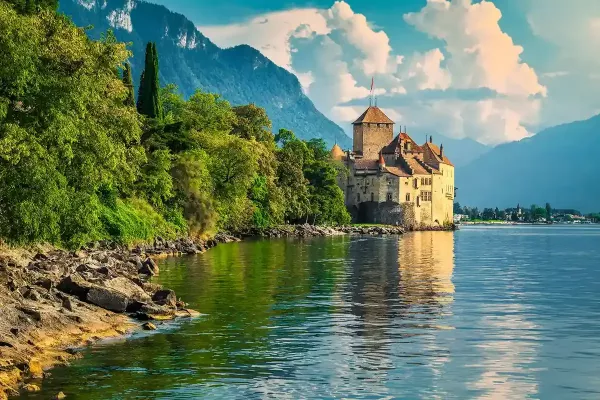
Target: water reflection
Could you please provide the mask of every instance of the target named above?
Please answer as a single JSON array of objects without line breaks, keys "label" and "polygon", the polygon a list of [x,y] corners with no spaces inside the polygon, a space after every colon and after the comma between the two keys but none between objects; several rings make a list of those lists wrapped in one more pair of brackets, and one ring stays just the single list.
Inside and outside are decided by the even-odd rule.
[{"label": "water reflection", "polygon": [[600,316],[598,297],[600,290],[600,255],[596,236],[572,236],[568,234],[520,235],[511,230],[464,230],[456,233],[424,232],[397,237],[346,237],[247,242],[221,246],[199,257],[170,259],[163,262],[158,281],[176,290],[191,306],[205,314],[201,319],[143,337],[94,347],[71,367],[55,369],[40,393],[28,394],[23,398],[48,399],[61,390],[73,399],[145,399],[371,398],[449,399],[454,398],[599,398]]}]

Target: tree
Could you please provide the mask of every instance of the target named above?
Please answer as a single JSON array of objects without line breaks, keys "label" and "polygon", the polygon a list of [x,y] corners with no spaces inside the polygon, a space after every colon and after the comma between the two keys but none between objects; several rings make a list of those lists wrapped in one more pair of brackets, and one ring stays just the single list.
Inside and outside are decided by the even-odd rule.
[{"label": "tree", "polygon": [[134,89],[131,71],[131,66],[129,62],[126,62],[124,66],[123,73],[123,83],[128,90],[127,95],[125,102],[125,105],[131,107],[136,107]]},{"label": "tree", "polygon": [[103,192],[111,192],[121,197],[131,193],[144,157],[143,149],[138,145],[141,132],[136,110],[124,106],[127,90],[115,73],[130,55],[124,44],[89,40],[84,31],[74,26],[68,19],[51,12],[44,12],[31,16],[18,15],[6,2],[0,1],[0,46],[3,50],[0,65],[0,211],[0,236],[13,243],[44,241],[73,247],[106,235],[102,215],[105,208]]},{"label": "tree", "polygon": [[552,209],[550,203],[546,203],[545,209],[546,211],[546,217],[548,221],[551,221],[552,219]]},{"label": "tree", "polygon": [[139,87],[137,108],[139,113],[153,119],[162,120],[163,112],[159,92],[160,88],[159,81],[159,71],[158,56],[155,43],[149,42],[146,47],[145,62],[145,67],[142,73]]},{"label": "tree", "polygon": [[456,214],[460,214],[462,213],[462,209],[460,203],[458,202],[454,202],[453,208],[453,212]]},{"label": "tree", "polygon": [[271,131],[272,124],[266,113],[264,108],[258,107],[252,104],[232,108],[237,118],[233,124],[231,134],[247,139],[255,139],[256,141],[270,143],[274,141],[274,137]]},{"label": "tree", "polygon": [[482,217],[485,220],[491,220],[495,219],[495,214],[493,209],[491,208],[486,208],[483,210]]}]

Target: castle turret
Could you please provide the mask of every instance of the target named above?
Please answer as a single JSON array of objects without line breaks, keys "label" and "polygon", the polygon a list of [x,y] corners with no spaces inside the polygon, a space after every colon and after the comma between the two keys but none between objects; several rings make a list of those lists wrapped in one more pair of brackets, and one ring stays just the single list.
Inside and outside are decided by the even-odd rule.
[{"label": "castle turret", "polygon": [[386,168],[386,166],[384,158],[382,153],[380,152],[379,156],[378,165],[380,171],[384,171]]},{"label": "castle turret", "polygon": [[393,139],[393,130],[394,122],[389,118],[377,106],[370,106],[357,120],[353,122],[353,149],[355,153],[366,159],[377,160],[379,153],[383,147],[390,143]]},{"label": "castle turret", "polygon": [[337,146],[337,142],[332,148],[330,153],[333,160],[341,161],[345,158],[345,154],[344,152],[338,144]]}]

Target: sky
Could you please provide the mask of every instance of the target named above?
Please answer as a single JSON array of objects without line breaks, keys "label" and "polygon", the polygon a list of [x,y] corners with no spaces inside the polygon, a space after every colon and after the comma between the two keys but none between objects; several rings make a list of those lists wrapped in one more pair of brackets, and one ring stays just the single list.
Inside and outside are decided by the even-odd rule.
[{"label": "sky", "polygon": [[347,130],[368,104],[372,79],[378,104],[399,126],[441,133],[452,138],[470,138],[491,146],[528,137],[545,127],[588,118],[600,111],[600,0],[316,0],[228,0],[224,2],[201,0],[152,0],[186,16],[193,21],[201,32],[222,48],[246,43],[256,48],[278,65],[296,74],[305,92],[321,112]]}]

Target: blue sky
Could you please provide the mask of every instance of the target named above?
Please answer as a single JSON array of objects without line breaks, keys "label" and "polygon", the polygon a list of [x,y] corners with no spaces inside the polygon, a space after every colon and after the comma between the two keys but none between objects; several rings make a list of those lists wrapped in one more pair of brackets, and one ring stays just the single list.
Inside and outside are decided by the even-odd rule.
[{"label": "blue sky", "polygon": [[366,105],[371,78],[375,79],[379,105],[399,124],[437,131],[456,138],[467,137],[492,145],[529,136],[546,126],[586,118],[600,111],[600,55],[600,0],[394,0],[297,1],[239,0],[218,1],[152,0],[187,16],[205,35],[223,48],[244,43],[256,47],[277,64],[296,74],[308,95],[322,112],[343,127]]}]

